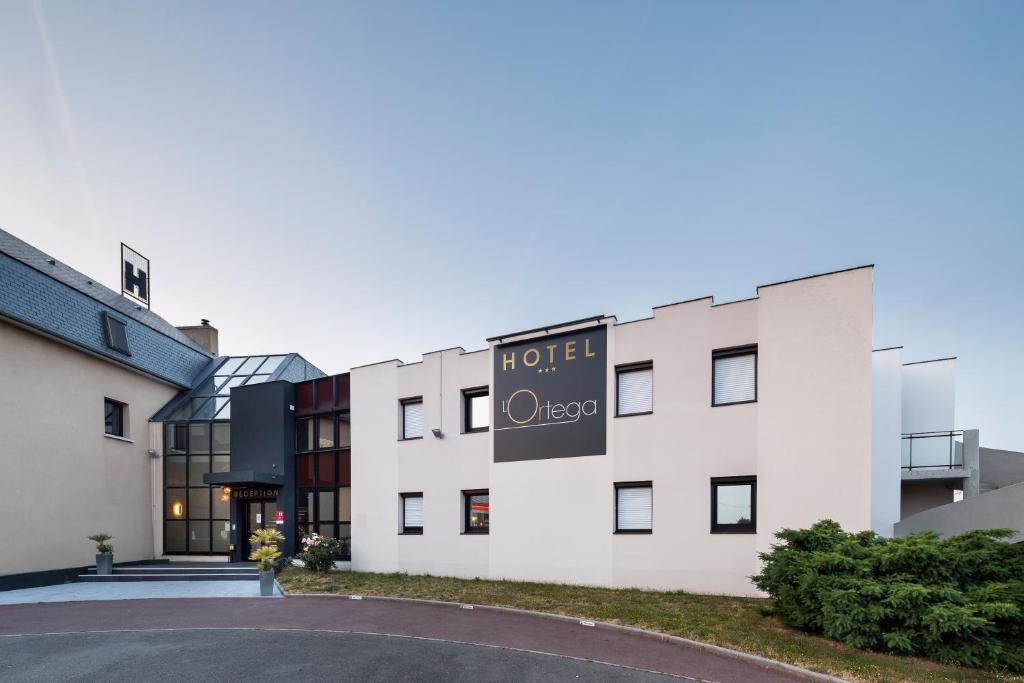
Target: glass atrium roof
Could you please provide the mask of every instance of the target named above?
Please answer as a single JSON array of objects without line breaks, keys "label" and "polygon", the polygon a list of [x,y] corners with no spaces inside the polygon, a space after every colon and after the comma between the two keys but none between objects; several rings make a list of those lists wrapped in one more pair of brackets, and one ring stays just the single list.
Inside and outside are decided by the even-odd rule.
[{"label": "glass atrium roof", "polygon": [[229,420],[231,415],[230,390],[234,387],[262,383],[270,380],[288,356],[284,355],[272,355],[270,356],[250,356],[228,357],[186,395],[184,399],[164,421],[192,421]]}]

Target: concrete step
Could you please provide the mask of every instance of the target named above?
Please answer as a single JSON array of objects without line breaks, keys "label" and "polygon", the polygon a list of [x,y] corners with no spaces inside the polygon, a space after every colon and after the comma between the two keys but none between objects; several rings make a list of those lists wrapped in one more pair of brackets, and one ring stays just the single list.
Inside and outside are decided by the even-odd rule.
[{"label": "concrete step", "polygon": [[235,571],[237,572],[202,573],[168,572],[164,573],[154,572],[120,572],[109,575],[98,575],[94,573],[79,574],[76,581],[85,582],[124,582],[159,581],[259,581],[259,575],[258,571]]},{"label": "concrete step", "polygon": [[[259,573],[255,566],[244,566],[230,565],[198,567],[194,566],[182,567],[166,566],[136,566],[114,567],[113,574],[208,574],[212,575],[221,574],[254,573]],[[87,574],[95,574],[95,566],[87,569]]]}]

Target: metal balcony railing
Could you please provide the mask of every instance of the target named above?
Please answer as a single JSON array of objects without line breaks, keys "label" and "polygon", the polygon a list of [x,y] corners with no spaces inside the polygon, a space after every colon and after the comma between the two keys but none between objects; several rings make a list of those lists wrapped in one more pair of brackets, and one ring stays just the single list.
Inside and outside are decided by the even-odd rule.
[{"label": "metal balcony railing", "polygon": [[903,471],[951,469],[963,467],[963,458],[962,443],[963,431],[952,431],[928,432],[902,434],[902,460],[901,464]]}]

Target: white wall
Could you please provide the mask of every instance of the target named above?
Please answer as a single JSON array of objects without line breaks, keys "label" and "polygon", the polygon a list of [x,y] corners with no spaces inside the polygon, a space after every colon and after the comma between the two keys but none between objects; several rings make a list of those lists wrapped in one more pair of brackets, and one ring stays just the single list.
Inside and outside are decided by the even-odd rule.
[{"label": "white wall", "polygon": [[[151,476],[154,461],[146,454],[151,445],[149,418],[177,392],[173,387],[0,320],[0,463],[6,495],[0,496],[0,519],[4,520],[5,551],[0,555],[0,575],[87,566],[95,561],[95,547],[85,536],[101,532],[112,533],[115,562],[133,561],[153,558],[153,533],[151,509],[154,504]],[[104,437],[104,398],[127,402],[130,442]]]},{"label": "white wall", "polygon": [[[607,455],[501,463],[493,463],[492,433],[460,435],[460,389],[492,384],[491,349],[467,354],[458,349],[424,355],[423,362],[403,365],[395,361],[352,370],[353,480],[353,567],[358,570],[401,571],[755,595],[748,577],[759,570],[757,552],[768,548],[780,526],[803,527],[828,517],[855,531],[872,527],[872,442],[871,269],[859,269],[759,288],[759,298],[715,307],[710,298],[657,308],[652,318],[608,327]],[[758,343],[758,402],[713,408],[710,395],[712,350]],[[711,477],[758,476],[758,528],[755,534],[710,534]],[[614,418],[615,365],[642,361],[654,362],[654,412],[649,415]],[[614,534],[614,482],[653,480],[654,521],[652,534]],[[460,490],[489,487],[492,511],[488,536],[461,535]],[[424,440],[398,441],[399,399],[423,395],[426,421]],[[424,491],[425,525],[423,536],[399,535],[399,492]],[[446,438],[433,438],[429,429],[440,425]]]},{"label": "white wall", "polygon": [[[489,385],[489,356],[486,352],[466,353],[460,348],[425,354],[422,362],[403,365],[394,361],[351,370],[352,462],[352,568],[363,571],[404,571],[469,577],[487,576],[489,536],[461,534],[461,490],[489,488],[489,433],[460,434],[462,389]],[[425,425],[423,439],[399,441],[399,399],[423,396]],[[401,535],[400,492],[424,492],[424,531],[422,535]],[[430,430],[440,428],[445,438],[437,439]]]},{"label": "white wall", "polygon": [[892,537],[894,525],[900,518],[901,472],[902,386],[902,347],[872,352],[872,436],[871,491],[871,529],[883,536]]},{"label": "white wall", "polygon": [[907,364],[903,366],[902,406],[902,430],[903,434],[955,430],[955,358]]}]

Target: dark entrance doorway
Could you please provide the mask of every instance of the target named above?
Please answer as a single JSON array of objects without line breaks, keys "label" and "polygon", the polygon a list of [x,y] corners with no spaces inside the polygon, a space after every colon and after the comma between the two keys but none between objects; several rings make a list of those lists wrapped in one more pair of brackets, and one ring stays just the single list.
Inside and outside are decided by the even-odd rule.
[{"label": "dark entrance doorway", "polygon": [[242,501],[242,513],[241,517],[243,525],[242,530],[241,543],[246,561],[254,549],[249,540],[250,535],[258,528],[276,528],[277,504],[276,498],[268,500],[250,500]]}]

